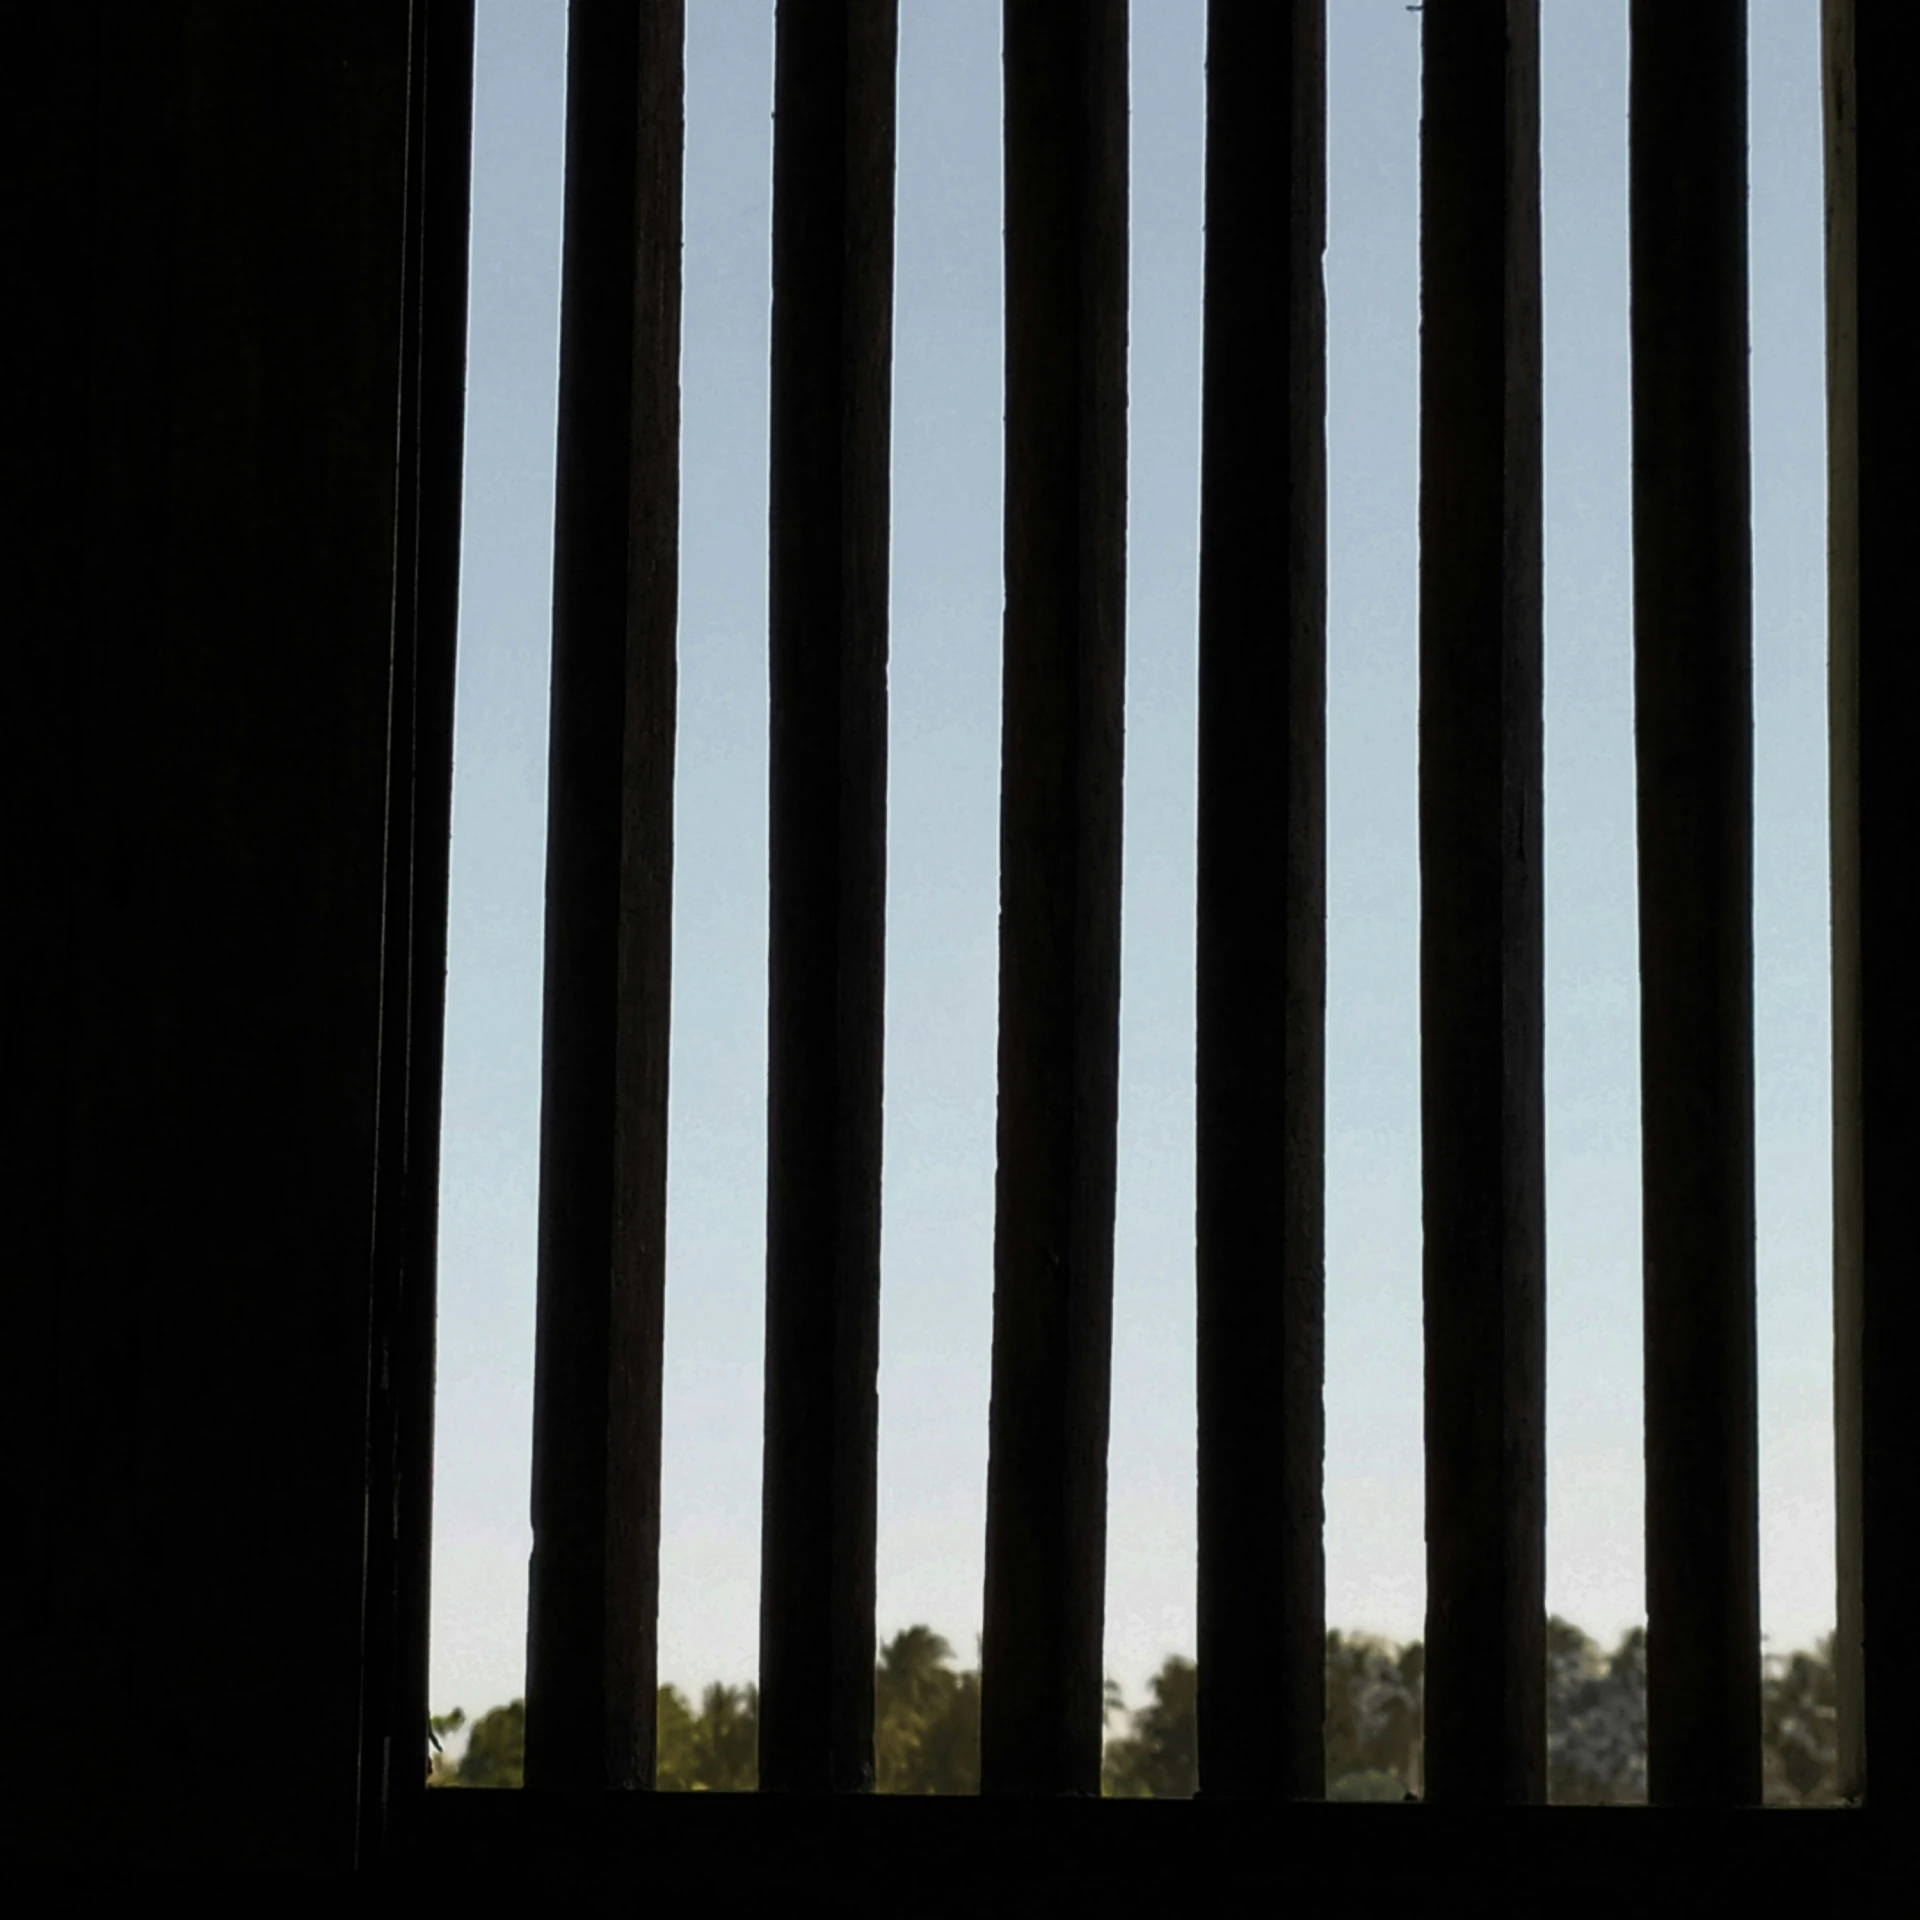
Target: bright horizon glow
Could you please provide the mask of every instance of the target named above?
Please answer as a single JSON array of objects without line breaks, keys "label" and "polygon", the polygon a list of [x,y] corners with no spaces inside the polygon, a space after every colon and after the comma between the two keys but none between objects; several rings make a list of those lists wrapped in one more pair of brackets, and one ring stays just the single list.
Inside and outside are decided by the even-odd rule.
[{"label": "bright horizon glow", "polygon": [[[1002,389],[998,12],[967,0],[916,0],[900,13],[878,1627],[882,1640],[916,1620],[974,1660],[983,1571],[994,1153]],[[479,0],[473,274],[449,966],[431,1701],[475,1715],[524,1691],[564,6]],[[766,1095],[766,430],[773,6],[710,0],[688,11],[680,673],[660,1676],[692,1690],[753,1678],[757,1655]],[[1329,7],[1327,1581],[1329,1623],[1398,1640],[1419,1637],[1425,1603],[1422,1486],[1416,784],[1419,18],[1396,0]],[[1644,1616],[1626,303],[1626,7],[1543,10],[1549,1606],[1609,1645]],[[1193,851],[1204,9],[1194,0],[1134,8],[1127,763],[1107,1664],[1133,1702],[1168,1652],[1193,1653]],[[1809,1645],[1833,1623],[1820,59],[1816,0],[1751,11],[1755,1013],[1763,1623],[1771,1646]]]}]

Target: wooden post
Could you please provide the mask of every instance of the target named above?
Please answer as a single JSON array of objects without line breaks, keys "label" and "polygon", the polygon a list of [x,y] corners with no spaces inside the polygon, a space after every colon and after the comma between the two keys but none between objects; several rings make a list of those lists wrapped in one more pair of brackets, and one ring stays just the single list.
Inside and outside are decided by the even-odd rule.
[{"label": "wooden post", "polygon": [[1421,206],[1420,796],[1423,1181],[1428,1595],[1424,1772],[1430,1801],[1460,1804],[1528,1803],[1545,1799],[1544,1521],[1545,1517],[1543,1046],[1541,399],[1538,0],[1433,0],[1424,11]]},{"label": "wooden post", "polygon": [[1733,0],[1672,7],[1635,0],[1630,17],[1630,216],[1636,735],[1641,1031],[1650,1799],[1659,1804],[1745,1804],[1760,1800],[1760,1747],[1753,1147],[1751,681],[1745,6]]},{"label": "wooden post", "polygon": [[996,1230],[983,1653],[982,1791],[991,1794],[1098,1794],[1103,1714],[1102,1647],[1118,1052],[1126,421],[1127,97],[1128,12],[1121,0],[1005,0],[1006,389],[1005,568]]},{"label": "wooden post", "polygon": [[1203,424],[1201,484],[1197,997],[1198,1595],[1199,1774],[1202,1795],[1318,1799],[1324,1791],[1325,1602],[1324,1598],[1325,474],[1325,0],[1211,0],[1208,22]]},{"label": "wooden post", "polygon": [[758,1782],[762,1791],[858,1791],[872,1788],[887,714],[887,658],[896,14],[894,0],[780,0],[776,30],[771,407],[771,835],[767,1309]]},{"label": "wooden post", "polygon": [[682,0],[574,0],[569,19],[566,180],[558,424],[533,1495],[525,1778],[531,1787],[650,1787],[654,1763],[678,535],[680,274],[684,24]]}]

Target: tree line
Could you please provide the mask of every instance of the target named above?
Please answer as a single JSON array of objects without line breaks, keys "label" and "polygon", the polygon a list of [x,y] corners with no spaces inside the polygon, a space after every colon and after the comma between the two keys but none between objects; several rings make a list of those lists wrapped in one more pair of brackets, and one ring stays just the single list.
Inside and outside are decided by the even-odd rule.
[{"label": "tree line", "polygon": [[[1633,1629],[1610,1654],[1570,1622],[1548,1621],[1548,1799],[1559,1804],[1632,1804],[1647,1799],[1645,1629]],[[979,1668],[959,1668],[950,1643],[925,1625],[913,1625],[883,1644],[876,1665],[875,1790],[883,1793],[968,1795],[979,1790]],[[1421,1793],[1424,1648],[1334,1631],[1327,1634],[1326,1775],[1330,1800],[1400,1800]],[[1766,1802],[1775,1805],[1831,1804],[1836,1796],[1834,1644],[1831,1635],[1815,1650],[1768,1662],[1760,1684]],[[1190,1797],[1196,1789],[1198,1751],[1196,1665],[1173,1654],[1148,1683],[1148,1698],[1130,1712],[1118,1685],[1109,1679],[1102,1790],[1107,1797]],[[697,1707],[671,1684],[658,1690],[656,1790],[752,1792],[757,1782],[757,1688],[715,1683],[702,1690]],[[517,1700],[479,1716],[457,1764],[446,1758],[441,1737],[469,1727],[459,1708],[430,1722],[430,1786],[518,1788],[524,1768],[524,1701]]]}]

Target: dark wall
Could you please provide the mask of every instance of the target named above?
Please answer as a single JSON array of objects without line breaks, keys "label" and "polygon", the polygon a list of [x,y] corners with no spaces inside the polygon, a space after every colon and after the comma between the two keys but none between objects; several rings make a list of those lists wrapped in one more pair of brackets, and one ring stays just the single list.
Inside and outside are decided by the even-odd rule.
[{"label": "dark wall", "polygon": [[408,601],[400,482],[410,9],[376,0],[310,7],[45,4],[10,26],[9,306],[15,326],[7,554],[8,1004],[3,1443],[11,1533],[5,1577],[7,1851],[76,1861],[351,1864],[356,1840],[375,1224],[382,1004],[395,1016],[389,714]]}]

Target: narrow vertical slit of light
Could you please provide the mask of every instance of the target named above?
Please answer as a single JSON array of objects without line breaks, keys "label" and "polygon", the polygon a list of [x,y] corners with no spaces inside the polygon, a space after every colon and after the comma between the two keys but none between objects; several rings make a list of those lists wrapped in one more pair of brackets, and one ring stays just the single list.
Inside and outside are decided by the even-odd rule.
[{"label": "narrow vertical slit of light", "polygon": [[577,0],[570,11],[556,501],[533,1472],[533,1544],[529,1592],[526,1784],[538,1788],[650,1787],[654,1772],[679,493],[679,385],[684,72],[683,0]]},{"label": "narrow vertical slit of light", "polygon": [[1197,1001],[1198,1776],[1202,1795],[1319,1798],[1325,1789],[1324,1236],[1326,569],[1325,406],[1325,0],[1212,0],[1208,14],[1204,333],[1200,563]]},{"label": "narrow vertical slit of light", "polygon": [[1752,737],[1746,145],[1746,12],[1738,0],[1674,8],[1636,0],[1630,15],[1630,230],[1635,670],[1646,1412],[1649,1798],[1656,1804],[1750,1804],[1761,1798],[1752,987]]},{"label": "narrow vertical slit of light", "polygon": [[1830,667],[1834,1103],[1839,1792],[1905,1822],[1920,1784],[1898,1651],[1917,1578],[1914,1491],[1920,1464],[1909,1382],[1920,1314],[1911,1196],[1920,1154],[1920,1109],[1913,1096],[1920,1032],[1913,981],[1920,934],[1920,761],[1913,728],[1920,709],[1920,650],[1915,644],[1911,544],[1917,510],[1913,439],[1920,416],[1920,365],[1914,357],[1908,273],[1920,161],[1910,119],[1920,28],[1913,11],[1827,0],[1824,25],[1827,147]]},{"label": "narrow vertical slit of light", "polygon": [[1543,1137],[1542,604],[1538,0],[1480,0],[1479,5],[1429,5],[1423,16],[1421,179],[1420,803],[1422,1128],[1427,1522],[1426,1791],[1436,1803],[1527,1803],[1545,1799],[1545,1227]]},{"label": "narrow vertical slit of light", "polygon": [[982,1792],[1098,1795],[1103,1713],[1102,1659],[1117,1097],[1124,669],[1127,244],[1127,8],[1117,0],[1005,0],[1006,432],[997,1175],[982,1692]]},{"label": "narrow vertical slit of light", "polygon": [[882,1104],[890,433],[897,12],[894,0],[782,1],[776,16],[770,506],[770,937],[767,1306],[760,1658],[759,1783],[761,1791],[861,1791],[873,1786],[874,1630]]}]

